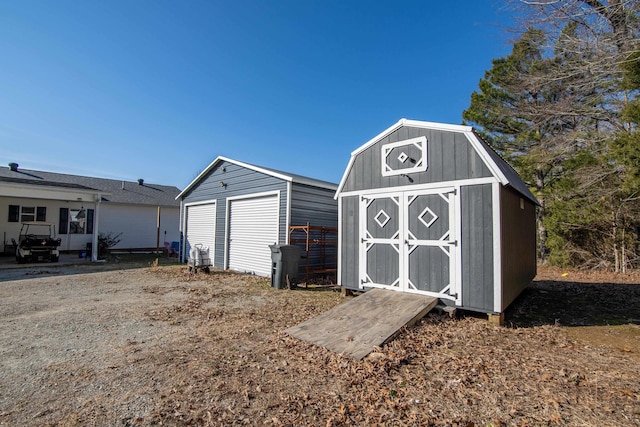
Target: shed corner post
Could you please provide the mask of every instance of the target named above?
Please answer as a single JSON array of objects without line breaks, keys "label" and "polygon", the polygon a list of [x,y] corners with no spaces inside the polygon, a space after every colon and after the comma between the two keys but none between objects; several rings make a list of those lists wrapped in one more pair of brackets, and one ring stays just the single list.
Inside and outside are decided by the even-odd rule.
[{"label": "shed corner post", "polygon": [[503,309],[503,291],[502,262],[502,227],[501,204],[501,182],[494,182],[492,185],[492,204],[493,248],[494,292],[493,299],[493,311],[497,313],[502,313]]},{"label": "shed corner post", "polygon": [[344,291],[347,288],[342,288],[342,277],[341,279],[342,271],[342,215],[342,205],[343,201],[342,197],[338,197],[338,215],[337,250],[336,257],[337,255],[336,264],[336,281],[338,286]]}]

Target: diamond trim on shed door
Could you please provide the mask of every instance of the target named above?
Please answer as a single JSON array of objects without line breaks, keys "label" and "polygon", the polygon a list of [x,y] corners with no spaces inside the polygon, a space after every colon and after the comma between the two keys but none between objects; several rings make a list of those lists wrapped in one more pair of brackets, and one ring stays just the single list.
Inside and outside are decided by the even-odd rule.
[{"label": "diamond trim on shed door", "polygon": [[438,191],[434,192],[405,193],[404,197],[405,205],[404,211],[406,228],[404,265],[406,290],[410,292],[428,292],[441,298],[456,300],[458,291],[455,282],[455,264],[456,254],[455,247],[457,243],[454,230],[454,193],[450,191]]},{"label": "diamond trim on shed door", "polygon": [[248,272],[267,277],[271,276],[271,252],[269,246],[278,242],[279,208],[279,199],[276,194],[267,196],[233,200],[230,202],[229,217],[228,268],[237,271]]},{"label": "diamond trim on shed door", "polygon": [[384,196],[366,197],[362,196],[360,202],[361,221],[360,262],[360,286],[389,288],[399,290],[401,285],[400,271],[401,229],[400,198],[396,196]]},{"label": "diamond trim on shed door", "polygon": [[186,205],[186,237],[185,258],[188,258],[191,249],[196,244],[200,244],[209,248],[211,260],[214,258],[216,213],[216,202],[204,204],[190,205]]},{"label": "diamond trim on shed door", "polygon": [[360,197],[360,236],[359,251],[360,257],[359,268],[360,287],[378,287],[413,293],[419,293],[451,300],[458,302],[460,294],[456,277],[457,243],[455,225],[455,202],[456,193],[452,187],[446,189],[411,191],[388,194],[364,195]]}]

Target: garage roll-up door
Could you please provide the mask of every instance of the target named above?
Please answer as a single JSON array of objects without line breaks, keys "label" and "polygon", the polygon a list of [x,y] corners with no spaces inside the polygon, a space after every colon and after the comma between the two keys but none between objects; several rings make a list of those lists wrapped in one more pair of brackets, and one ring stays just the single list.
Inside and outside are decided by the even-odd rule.
[{"label": "garage roll-up door", "polygon": [[271,273],[271,252],[268,246],[278,242],[279,206],[279,199],[277,195],[266,196],[234,200],[230,202],[229,219],[228,268],[238,271],[248,272],[263,276],[270,277]]},{"label": "garage roll-up door", "polygon": [[214,248],[215,241],[216,205],[214,201],[213,203],[202,204],[186,206],[186,237],[185,258],[189,257],[189,251],[194,245],[199,244],[208,247],[211,259],[213,261]]}]

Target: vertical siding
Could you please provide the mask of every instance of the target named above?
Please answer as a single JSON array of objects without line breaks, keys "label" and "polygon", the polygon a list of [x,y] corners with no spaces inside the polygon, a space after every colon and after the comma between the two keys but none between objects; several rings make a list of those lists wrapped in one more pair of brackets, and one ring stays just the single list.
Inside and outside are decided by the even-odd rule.
[{"label": "vertical siding", "polygon": [[[447,181],[487,177],[492,177],[491,173],[480,157],[475,151],[464,134],[457,132],[406,127],[401,127],[364,151],[357,156],[347,177],[343,188],[344,192],[409,185],[423,184]],[[384,177],[381,172],[381,146],[388,143],[395,142],[424,135],[427,139],[427,171],[419,173],[408,173],[409,177],[397,175]]]},{"label": "vertical siding", "polygon": [[350,289],[359,289],[359,253],[358,255],[359,247],[358,243],[359,239],[359,200],[358,196],[340,197],[342,214],[340,230],[341,234],[341,256],[340,263],[341,273],[340,282],[341,286]]},{"label": "vertical siding", "polygon": [[[522,292],[535,276],[537,267],[536,252],[535,205],[529,200],[523,197],[510,187],[501,187],[501,196],[502,260],[502,290],[503,310]],[[521,199],[524,209],[520,207]]]},{"label": "vertical siding", "polygon": [[[191,191],[182,198],[185,203],[201,201],[217,201],[216,224],[216,240],[214,258],[214,265],[219,268],[224,268],[227,215],[227,198],[274,191],[280,191],[280,210],[279,243],[285,243],[287,234],[286,225],[287,181],[224,161],[222,161],[205,176],[199,182]],[[225,182],[226,186],[221,186],[220,181]]]},{"label": "vertical siding", "polygon": [[291,204],[291,225],[306,225],[307,222],[314,226],[337,227],[338,219],[338,203],[334,198],[335,190],[332,190],[295,183],[292,185]]},{"label": "vertical siding", "polygon": [[[290,225],[297,226],[308,224],[312,226],[338,228],[338,203],[334,198],[335,190],[327,189],[293,182],[292,188],[290,212],[291,217]],[[337,269],[337,232],[326,233],[325,240],[334,241],[334,244],[318,245],[310,245],[308,258],[300,263],[300,273],[304,275],[304,269],[307,265],[311,269]],[[297,232],[291,238],[296,239],[301,239],[305,237],[304,232]],[[311,236],[317,238],[321,237],[319,232],[314,232]],[[302,248],[303,244],[297,244]]]},{"label": "vertical siding", "polygon": [[461,202],[462,214],[461,223],[462,239],[461,243],[462,259],[462,290],[463,304],[465,308],[489,312],[493,311],[493,287],[494,283],[493,264],[493,238],[492,191],[491,184],[461,187]]}]

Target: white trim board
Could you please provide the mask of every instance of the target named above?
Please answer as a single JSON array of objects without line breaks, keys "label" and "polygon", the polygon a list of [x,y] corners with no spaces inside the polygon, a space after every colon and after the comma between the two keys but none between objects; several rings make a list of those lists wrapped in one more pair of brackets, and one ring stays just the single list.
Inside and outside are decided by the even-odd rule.
[{"label": "white trim board", "polygon": [[494,281],[493,285],[494,289],[494,312],[499,313],[503,312],[502,289],[502,261],[501,244],[502,240],[501,225],[501,200],[500,193],[501,189],[499,183],[494,183],[492,186],[492,203],[493,237],[493,275]]},{"label": "white trim board", "polygon": [[412,191],[438,189],[445,187],[458,187],[456,188],[466,186],[499,183],[497,179],[493,177],[487,177],[485,178],[479,178],[455,181],[446,181],[423,184],[409,185],[393,187],[367,189],[347,192],[343,192],[336,196],[339,198],[345,197],[370,194],[393,193],[404,191]]}]

